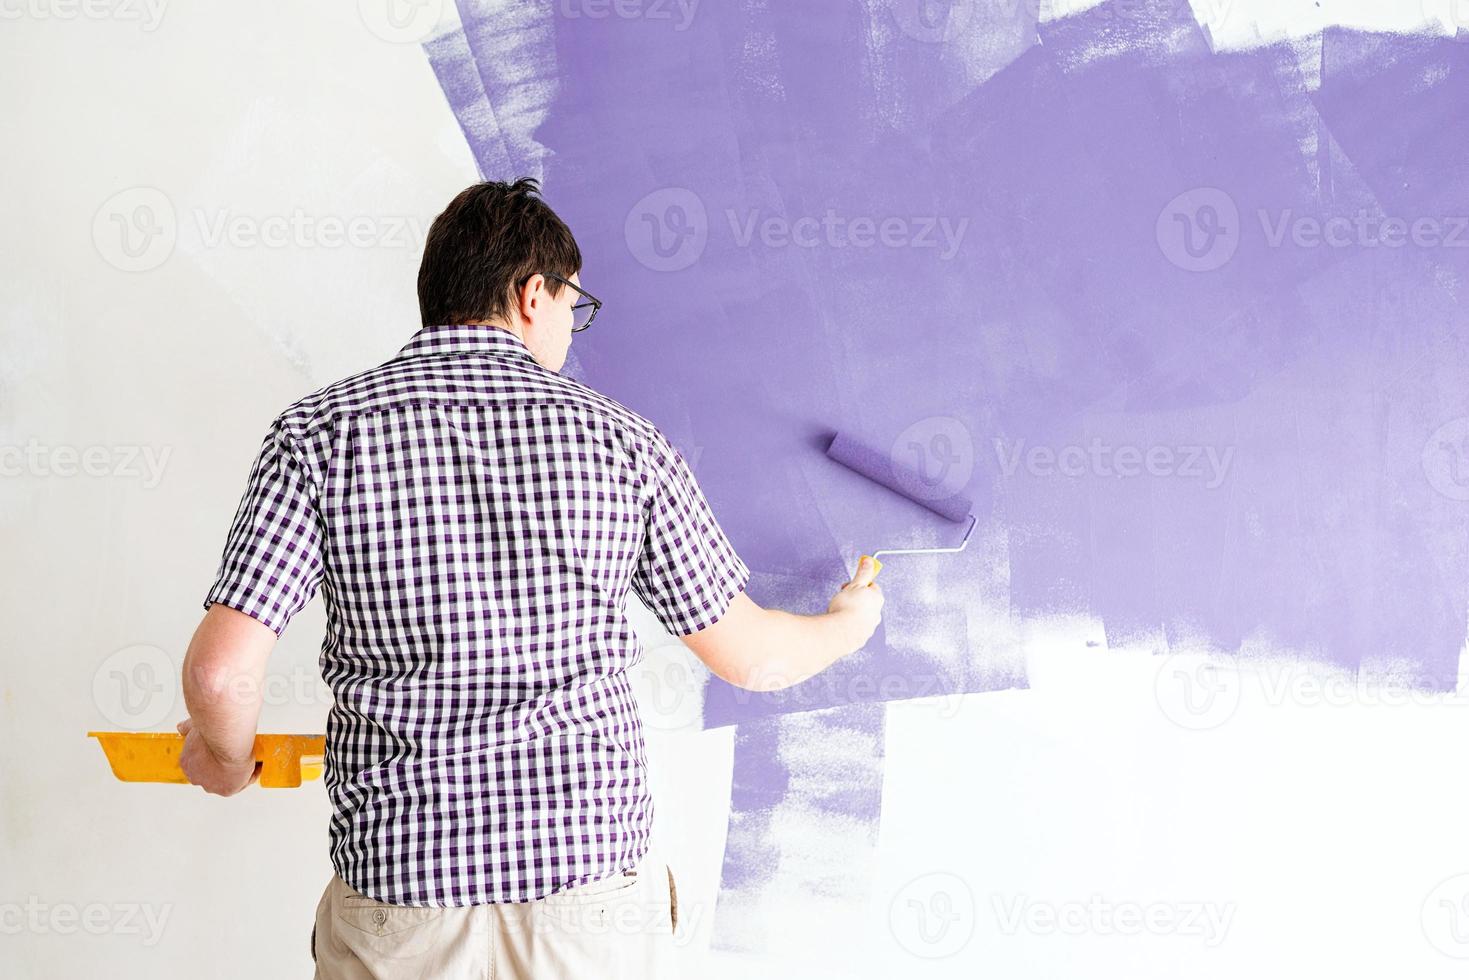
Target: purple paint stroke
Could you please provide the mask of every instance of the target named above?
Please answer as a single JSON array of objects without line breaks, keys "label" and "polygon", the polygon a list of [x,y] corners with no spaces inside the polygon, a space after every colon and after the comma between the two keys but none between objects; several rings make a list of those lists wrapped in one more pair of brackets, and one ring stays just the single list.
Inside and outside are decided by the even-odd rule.
[{"label": "purple paint stroke", "polygon": [[501,129],[486,95],[464,31],[453,31],[425,42],[425,52],[470,148],[482,176],[511,172],[513,165]]},{"label": "purple paint stroke", "polygon": [[[556,97],[558,89],[558,73],[553,44],[556,23],[552,4],[504,3],[497,0],[458,0],[456,5],[462,29],[454,34],[463,38],[469,57],[467,65],[476,69],[491,112],[505,160],[503,169],[483,172],[493,180],[495,175],[540,176],[546,149],[537,141],[533,132]],[[455,73],[467,66],[463,60],[455,60]]]},{"label": "purple paint stroke", "polygon": [[[1359,464],[1378,450],[1375,429],[1338,426],[1345,408],[1370,405],[1372,390],[1342,390],[1328,378],[1360,357],[1357,332],[1313,316],[1307,290],[1349,275],[1342,250],[1275,244],[1266,232],[1282,219],[1323,221],[1340,213],[1321,194],[1304,148],[1319,127],[1291,52],[1273,47],[1241,55],[1210,56],[1201,34],[1185,44],[1185,25],[1146,24],[1133,48],[1116,48],[1124,13],[1102,8],[1111,44],[1096,45],[1101,30],[1082,16],[1042,30],[1043,42],[955,111],[937,151],[936,179],[954,211],[986,215],[987,233],[974,241],[975,289],[994,300],[980,331],[984,347],[1016,353],[995,366],[1009,372],[996,396],[997,434],[1009,454],[1002,505],[1011,529],[1011,599],[1018,612],[1039,615],[1063,609],[1101,616],[1111,642],[1196,643],[1225,652],[1247,644],[1312,655],[1351,667],[1408,650],[1424,684],[1439,684],[1464,638],[1461,601],[1456,630],[1408,629],[1386,645],[1383,633],[1343,630],[1363,604],[1392,599],[1376,594],[1374,566],[1356,564],[1358,540],[1335,532],[1318,515],[1376,528],[1369,504],[1385,487],[1384,474]],[[1217,268],[1193,272],[1155,225],[1173,196],[1199,188],[1217,188],[1238,215],[1233,250]],[[1115,460],[1087,458],[1076,474],[1013,452],[1016,447],[1084,451],[1095,445],[1161,454],[1164,473],[1119,476]],[[1227,463],[1216,481],[1202,465],[1187,455],[1212,453]],[[1174,39],[1167,58],[1148,40],[1161,30]],[[1416,465],[1388,475],[1422,482]],[[1415,454],[1426,433],[1405,433]],[[1420,587],[1437,578],[1428,564],[1420,573]],[[1383,542],[1412,540],[1389,532]]]},{"label": "purple paint stroke", "polygon": [[[886,708],[868,704],[742,722],[736,728],[730,816],[712,948],[723,950],[753,952],[821,950],[825,969],[855,977],[874,952],[849,926],[864,915],[872,885],[882,797]],[[831,914],[807,920],[801,930],[789,930],[789,916],[814,898],[829,912],[850,911],[850,915]]]},{"label": "purple paint stroke", "polygon": [[1357,597],[1355,623],[1383,660],[1416,665],[1415,675],[1444,690],[1454,689],[1469,597],[1469,427],[1469,336],[1461,298],[1469,279],[1469,160],[1463,152],[1462,127],[1469,98],[1469,46],[1451,39],[1371,35],[1334,28],[1322,38],[1322,83],[1315,99],[1336,148],[1375,195],[1378,206],[1362,217],[1367,239],[1393,243],[1360,247],[1352,274],[1314,297],[1313,308],[1324,322],[1349,325],[1368,364],[1361,374],[1378,477],[1363,500],[1360,540],[1371,570]]},{"label": "purple paint stroke", "polygon": [[[685,31],[638,19],[554,20],[554,96],[532,134],[514,133],[515,146],[543,146],[548,195],[576,230],[589,260],[583,277],[609,299],[598,329],[577,341],[585,379],[656,420],[685,451],[732,540],[759,574],[751,595],[769,605],[803,604],[844,579],[858,550],[944,542],[942,526],[821,457],[821,436],[839,428],[889,446],[935,420],[954,419],[968,438],[974,497],[998,494],[994,530],[1008,531],[1008,607],[1020,617],[1072,611],[1101,617],[1110,641],[1278,649],[1354,668],[1389,656],[1413,664],[1429,687],[1446,683],[1464,633],[1461,508],[1388,506],[1400,491],[1424,492],[1420,453],[1435,420],[1469,413],[1456,399],[1463,351],[1451,338],[1375,304],[1321,315],[1321,296],[1357,286],[1366,271],[1420,289],[1427,266],[1295,243],[1290,230],[1352,213],[1365,190],[1391,200],[1369,148],[1388,142],[1348,117],[1325,128],[1288,47],[1217,56],[1179,3],[1127,1],[1042,27],[1039,48],[1015,36],[1010,64],[967,91],[945,44],[924,44],[854,5],[830,4],[826,13],[704,6]],[[886,630],[863,655],[836,666],[815,698],[740,697],[716,681],[705,703],[710,725],[860,699],[846,683],[919,667],[965,691],[1024,681],[981,669],[991,650],[961,648],[959,661],[895,643]],[[977,554],[885,576],[890,605],[939,612],[941,594],[984,573]],[[1437,405],[1393,420],[1394,377],[1428,355],[1448,357],[1426,393]],[[520,81],[480,64],[486,98],[494,106],[525,101]],[[851,222],[895,220],[905,244],[852,245]],[[1132,456],[1163,462],[1152,471],[1122,473]],[[1376,357],[1389,330],[1398,342],[1389,359]],[[791,241],[797,224],[815,237],[810,247]],[[1067,453],[1082,468],[1064,473],[1054,461]],[[847,241],[822,222],[830,215],[846,225]],[[1332,56],[1321,102],[1330,111]]]}]

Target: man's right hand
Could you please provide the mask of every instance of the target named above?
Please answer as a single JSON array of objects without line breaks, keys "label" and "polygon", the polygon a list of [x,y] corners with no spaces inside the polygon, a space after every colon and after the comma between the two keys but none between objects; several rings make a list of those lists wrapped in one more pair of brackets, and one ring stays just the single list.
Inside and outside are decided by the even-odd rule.
[{"label": "man's right hand", "polygon": [[743,689],[762,692],[779,691],[807,679],[840,659],[862,649],[877,628],[884,599],[881,589],[872,581],[877,569],[870,559],[860,564],[856,574],[832,599],[825,614],[795,614],[777,609],[763,609],[742,590],[732,597],[723,615],[713,624],[680,638],[716,676]]},{"label": "man's right hand", "polygon": [[853,650],[860,649],[874,633],[880,621],[884,598],[881,588],[875,582],[876,566],[872,558],[864,556],[859,563],[858,569],[852,580],[844,584],[828,605],[828,612],[839,616],[850,625]]}]

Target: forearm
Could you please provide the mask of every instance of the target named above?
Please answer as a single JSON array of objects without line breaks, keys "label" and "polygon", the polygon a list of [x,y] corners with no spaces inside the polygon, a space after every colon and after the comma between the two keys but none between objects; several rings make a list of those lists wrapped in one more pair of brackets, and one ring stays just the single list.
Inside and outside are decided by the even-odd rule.
[{"label": "forearm", "polygon": [[[189,646],[182,673],[182,688],[190,719],[212,754],[223,763],[236,763],[251,758],[261,709],[265,662],[263,658],[239,657],[228,622],[222,623],[212,609],[197,630]],[[222,613],[243,616],[216,606]]]},{"label": "forearm", "polygon": [[845,613],[830,612],[813,615],[796,614],[777,609],[761,609],[758,630],[761,642],[751,647],[746,663],[740,665],[740,676],[730,682],[752,691],[775,691],[800,683],[862,647],[866,637],[855,617]]}]

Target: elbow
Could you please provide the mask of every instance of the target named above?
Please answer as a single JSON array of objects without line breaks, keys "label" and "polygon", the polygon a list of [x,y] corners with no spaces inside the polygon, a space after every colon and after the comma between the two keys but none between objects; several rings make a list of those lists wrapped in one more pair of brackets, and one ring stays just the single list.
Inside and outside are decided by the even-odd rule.
[{"label": "elbow", "polygon": [[736,669],[717,673],[723,680],[745,691],[762,694],[783,691],[805,679],[782,669],[777,665],[756,662],[744,665]]},{"label": "elbow", "polygon": [[739,689],[756,693],[769,693],[782,690],[794,684],[795,680],[767,663],[751,659],[744,645],[724,644],[714,648],[706,642],[690,642],[691,637],[683,637],[684,642],[713,674],[721,680]]},{"label": "elbow", "polygon": [[756,693],[770,693],[784,690],[806,678],[792,669],[791,659],[782,648],[788,642],[779,629],[779,620],[749,599],[743,591],[734,596],[725,614],[714,623],[695,633],[681,636],[681,640],[715,676],[737,688]]},{"label": "elbow", "polygon": [[185,691],[206,702],[219,702],[229,700],[241,680],[240,672],[221,662],[196,661],[185,664],[183,681]]}]

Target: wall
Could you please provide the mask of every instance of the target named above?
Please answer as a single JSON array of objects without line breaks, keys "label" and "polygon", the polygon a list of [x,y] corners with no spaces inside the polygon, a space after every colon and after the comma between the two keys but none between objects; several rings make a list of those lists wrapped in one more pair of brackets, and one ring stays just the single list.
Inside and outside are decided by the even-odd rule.
[{"label": "wall", "polygon": [[[1455,819],[1467,800],[1452,778],[1465,625],[1463,260],[1449,247],[1314,246],[1301,219],[1424,217],[1448,226],[1469,207],[1453,145],[1467,49],[1444,41],[1330,27],[1313,5],[1116,3],[1060,18],[1026,4],[956,5],[938,22],[910,3],[342,6],[335,11],[106,4],[85,11],[38,2],[5,8],[9,201],[0,280],[0,445],[11,449],[0,491],[7,639],[0,719],[0,963],[17,976],[304,973],[311,912],[326,877],[326,812],[320,792],[250,793],[233,800],[111,781],[88,728],[168,728],[183,711],[174,676],[263,426],[297,395],[392,355],[414,329],[413,278],[424,226],[453,192],[479,176],[539,175],[588,252],[582,280],[608,304],[567,369],[652,417],[684,448],[768,603],[816,610],[860,550],[947,541],[954,529],[829,464],[819,440],[838,427],[903,453],[982,501],[982,523],[962,557],[893,559],[885,629],[863,655],[784,697],[738,698],[639,615],[650,658],[641,677],[663,836],[680,862],[685,956],[704,973],[795,975],[1239,976],[1247,966],[1451,975],[1469,858]],[[319,730],[328,700],[314,674],[320,604],[294,622],[273,662],[268,730]],[[1330,12],[1351,28],[1445,31],[1454,8],[1395,2]],[[1168,449],[1169,467],[1122,478],[1086,449]],[[889,243],[844,248],[828,216],[892,223]],[[1069,474],[1029,450],[1084,461]],[[95,930],[66,925],[89,907]]]}]

